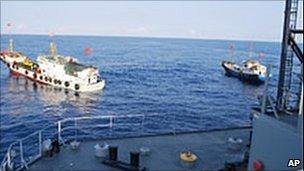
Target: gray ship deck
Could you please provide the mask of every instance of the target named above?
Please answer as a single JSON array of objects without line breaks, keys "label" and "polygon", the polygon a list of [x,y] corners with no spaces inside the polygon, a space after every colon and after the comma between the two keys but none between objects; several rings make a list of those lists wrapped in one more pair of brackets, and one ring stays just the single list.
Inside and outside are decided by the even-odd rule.
[{"label": "gray ship deck", "polygon": [[[166,135],[150,136],[129,138],[113,139],[95,141],[87,141],[81,142],[79,149],[75,151],[72,150],[69,145],[62,146],[60,153],[56,154],[52,157],[44,157],[29,166],[29,170],[108,170],[117,170],[103,164],[100,158],[96,158],[95,155],[94,146],[98,143],[106,142],[110,145],[118,145],[118,160],[119,160],[129,163],[129,152],[132,150],[138,150],[142,147],[147,147],[151,150],[148,156],[140,156],[140,165],[146,167],[147,170],[185,170],[179,159],[179,152],[186,150],[190,150],[198,156],[198,160],[192,169],[197,170],[214,170],[222,168],[225,162],[233,162],[242,160],[243,154],[249,141],[249,136],[250,128],[246,128],[244,129],[236,129],[219,131],[203,132],[185,133],[173,135]],[[237,137],[243,139],[243,148],[239,151],[233,151],[228,146],[227,139],[230,137]]]}]

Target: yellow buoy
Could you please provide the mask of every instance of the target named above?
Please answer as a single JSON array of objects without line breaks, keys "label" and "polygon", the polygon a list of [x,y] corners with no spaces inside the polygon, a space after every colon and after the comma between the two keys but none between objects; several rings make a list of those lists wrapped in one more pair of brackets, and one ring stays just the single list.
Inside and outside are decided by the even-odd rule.
[{"label": "yellow buoy", "polygon": [[182,161],[189,162],[195,162],[197,160],[197,156],[193,153],[189,151],[184,151],[186,152],[181,152],[180,154],[180,158]]}]

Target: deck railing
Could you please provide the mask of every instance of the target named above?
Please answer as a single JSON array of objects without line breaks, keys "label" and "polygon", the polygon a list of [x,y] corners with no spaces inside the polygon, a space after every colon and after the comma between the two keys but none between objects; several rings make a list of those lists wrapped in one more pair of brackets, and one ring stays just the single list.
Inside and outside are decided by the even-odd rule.
[{"label": "deck railing", "polygon": [[[82,140],[86,138],[95,139],[93,138],[118,137],[132,135],[133,137],[136,133],[143,136],[144,132],[145,119],[146,117],[161,116],[161,115],[139,115],[115,115],[84,117],[69,118],[58,121],[54,124],[43,129],[35,132],[31,134],[26,137],[15,142],[10,145],[5,155],[1,164],[1,171],[12,169],[13,170],[20,170],[24,168],[28,168],[29,165],[34,162],[38,159],[42,157],[43,149],[42,145],[44,140],[51,139],[51,140],[58,139],[62,143],[66,143],[73,140]],[[114,132],[113,128],[114,129],[118,129],[121,128],[120,131]],[[126,130],[130,130],[129,131],[121,133],[121,129],[122,130]],[[172,133],[174,133],[175,129],[171,129]],[[129,122],[123,121],[129,119]]]},{"label": "deck railing", "polygon": [[75,140],[80,141],[87,139],[119,138],[126,137],[130,137],[147,135],[170,134],[175,134],[178,132],[184,132],[199,131],[203,130],[202,125],[210,120],[208,119],[204,119],[200,116],[194,115],[185,117],[184,115],[156,114],[143,115],[141,114],[134,114],[132,115],[118,115],[96,116],[88,116],[63,119],[41,130],[35,132],[22,139],[15,142],[10,145],[1,164],[1,171],[10,170],[21,170],[28,167],[31,164],[43,156],[43,142],[48,139],[52,141],[56,139],[61,143],[65,144]]}]

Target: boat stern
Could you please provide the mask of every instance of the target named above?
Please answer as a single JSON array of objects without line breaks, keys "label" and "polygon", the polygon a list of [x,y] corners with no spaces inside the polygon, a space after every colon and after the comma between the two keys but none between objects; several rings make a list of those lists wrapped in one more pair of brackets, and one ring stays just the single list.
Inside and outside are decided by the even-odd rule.
[{"label": "boat stern", "polygon": [[0,59],[3,63],[7,64],[8,63],[6,53],[2,51],[0,53]]},{"label": "boat stern", "polygon": [[0,55],[1,61],[2,61],[7,64],[18,63],[22,62],[26,59],[28,58],[21,53],[17,52],[1,52]]}]

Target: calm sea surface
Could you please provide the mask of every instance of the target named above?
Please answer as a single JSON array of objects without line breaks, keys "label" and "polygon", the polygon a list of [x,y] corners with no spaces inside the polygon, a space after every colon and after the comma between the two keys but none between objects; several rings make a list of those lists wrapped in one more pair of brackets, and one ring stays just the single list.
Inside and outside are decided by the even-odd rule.
[{"label": "calm sea surface", "polygon": [[[1,63],[0,85],[1,97],[0,105],[1,109],[1,133],[0,146],[1,158],[9,144],[15,140],[21,138],[54,122],[64,118],[84,116],[140,114],[162,114],[179,118],[179,123],[175,127],[182,129],[194,128],[198,127],[205,130],[219,128],[248,125],[250,107],[257,103],[257,96],[263,92],[263,86],[255,86],[242,83],[237,79],[225,76],[223,69],[220,64],[222,60],[226,59],[240,62],[248,58],[248,52],[252,42],[240,41],[207,40],[150,38],[102,37],[58,36],[52,38],[57,44],[59,53],[76,57],[82,62],[95,65],[99,68],[102,76],[106,81],[106,87],[102,92],[85,94],[81,93],[77,97],[71,92],[67,94],[60,92],[48,87],[39,87],[35,89],[31,81],[10,76],[9,71],[5,65]],[[276,86],[277,81],[280,47],[280,43],[253,42],[254,57],[271,66],[273,76],[270,83],[271,89]],[[48,52],[48,45],[51,39],[47,36],[13,36],[16,50],[23,52],[31,58],[36,59],[37,55]],[[160,129],[164,128],[164,123],[157,120],[150,129]],[[8,37],[4,35],[1,39],[1,50],[7,47]],[[228,47],[232,42],[236,46],[235,54],[233,58]],[[92,54],[85,56],[84,47],[94,48]],[[258,58],[258,52],[263,52],[266,57]]]}]

